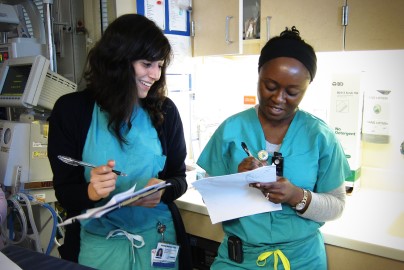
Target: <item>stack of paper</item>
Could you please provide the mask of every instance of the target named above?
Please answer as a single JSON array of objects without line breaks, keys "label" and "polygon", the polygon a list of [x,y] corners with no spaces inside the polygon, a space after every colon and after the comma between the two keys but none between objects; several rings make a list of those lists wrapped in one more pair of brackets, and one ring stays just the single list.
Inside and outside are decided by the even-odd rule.
[{"label": "stack of paper", "polygon": [[282,209],[281,204],[275,204],[267,200],[261,191],[256,188],[249,187],[249,183],[266,182],[272,182],[276,181],[276,166],[272,165],[270,166],[264,166],[254,170],[246,172],[214,177],[210,177],[198,180],[192,183],[196,190],[200,193],[207,208],[212,224],[245,216],[266,212],[280,210]]}]

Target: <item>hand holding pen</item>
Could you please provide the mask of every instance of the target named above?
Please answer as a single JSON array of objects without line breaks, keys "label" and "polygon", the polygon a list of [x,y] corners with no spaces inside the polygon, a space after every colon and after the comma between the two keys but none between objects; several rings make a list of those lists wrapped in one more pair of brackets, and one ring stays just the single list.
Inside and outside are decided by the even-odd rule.
[{"label": "hand holding pen", "polygon": [[[70,165],[75,166],[82,166],[92,168],[96,168],[97,166],[92,164],[77,160],[70,157],[65,156],[61,155],[59,155],[58,158],[62,161]],[[119,176],[127,176],[126,174],[116,170],[112,170],[112,172],[113,172]]]},{"label": "hand holding pen", "polygon": [[261,167],[265,165],[266,163],[266,161],[261,161],[254,157],[250,151],[247,146],[244,142],[241,142],[241,146],[246,153],[248,157],[244,159],[243,160],[238,166],[238,172],[243,172],[253,170],[259,167]]},{"label": "hand holding pen", "polygon": [[[91,174],[90,183],[88,187],[88,195],[91,200],[96,201],[100,200],[100,199],[108,197],[113,190],[115,190],[116,182],[118,175],[123,176],[127,175],[123,173],[115,170],[112,170],[113,173],[106,171],[105,170],[104,166],[98,166],[71,158],[64,156],[57,156],[60,160],[70,165],[75,166],[81,166],[93,168]],[[108,161],[106,166],[113,168],[115,165],[115,161],[111,160]]]}]

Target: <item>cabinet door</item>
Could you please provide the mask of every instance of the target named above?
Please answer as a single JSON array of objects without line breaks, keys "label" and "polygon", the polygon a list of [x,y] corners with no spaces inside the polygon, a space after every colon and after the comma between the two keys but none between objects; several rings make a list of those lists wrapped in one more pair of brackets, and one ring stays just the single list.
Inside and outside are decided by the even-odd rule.
[{"label": "cabinet door", "polygon": [[348,3],[349,10],[347,31],[346,36],[346,50],[376,50],[399,49],[404,49],[404,0],[365,0],[349,0]]},{"label": "cabinet door", "polygon": [[193,56],[217,55],[234,54],[242,53],[242,29],[241,25],[242,17],[242,0],[193,0],[192,19],[194,22],[195,35],[193,39]]},{"label": "cabinet door", "polygon": [[[290,28],[294,25],[299,30],[302,38],[307,42],[314,47],[315,51],[339,51],[343,49],[342,7],[345,1],[341,0],[287,0],[261,0],[261,47],[265,44],[268,38],[279,35],[286,27]],[[268,17],[270,17],[268,30],[267,24]],[[270,36],[267,36],[268,31]]]}]

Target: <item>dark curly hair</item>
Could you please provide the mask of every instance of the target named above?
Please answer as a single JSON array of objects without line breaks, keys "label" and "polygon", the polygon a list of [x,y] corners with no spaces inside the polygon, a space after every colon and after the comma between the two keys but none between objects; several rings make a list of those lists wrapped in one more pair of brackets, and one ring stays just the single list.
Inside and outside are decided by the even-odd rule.
[{"label": "dark curly hair", "polygon": [[[90,51],[88,56],[86,70],[84,74],[87,84],[87,88],[91,93],[93,97],[102,110],[108,113],[109,120],[108,127],[118,139],[120,143],[127,143],[124,134],[122,134],[122,127],[127,124],[130,127],[129,119],[134,112],[135,104],[139,104],[148,112],[155,127],[162,124],[164,120],[164,116],[162,112],[162,105],[166,97],[166,69],[170,62],[172,57],[172,49],[168,40],[161,30],[154,22],[143,16],[138,14],[127,14],[119,17],[110,24],[101,38]],[[163,60],[164,64],[161,69],[161,78],[153,84],[146,98],[139,100],[135,77],[135,72],[132,63],[137,60],[158,61]]]}]

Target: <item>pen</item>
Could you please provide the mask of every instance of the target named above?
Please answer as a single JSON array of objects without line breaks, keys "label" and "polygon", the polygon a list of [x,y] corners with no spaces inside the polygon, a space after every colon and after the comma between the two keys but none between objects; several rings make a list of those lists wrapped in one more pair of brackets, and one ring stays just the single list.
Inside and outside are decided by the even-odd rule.
[{"label": "pen", "polygon": [[247,146],[244,142],[241,142],[241,145],[244,151],[245,151],[248,156],[253,156],[249,150]]},{"label": "pen", "polygon": [[[74,159],[70,157],[59,155],[58,154],[58,158],[62,161],[70,165],[75,166],[81,166],[93,168],[98,167],[92,164],[77,160]],[[119,176],[126,176],[128,175],[124,173],[116,170],[112,170],[112,172],[113,172]]]}]

